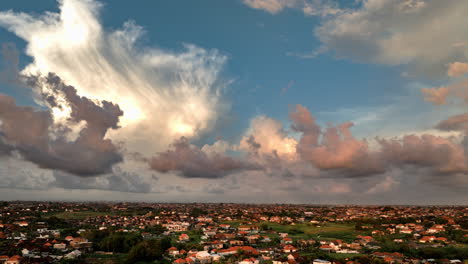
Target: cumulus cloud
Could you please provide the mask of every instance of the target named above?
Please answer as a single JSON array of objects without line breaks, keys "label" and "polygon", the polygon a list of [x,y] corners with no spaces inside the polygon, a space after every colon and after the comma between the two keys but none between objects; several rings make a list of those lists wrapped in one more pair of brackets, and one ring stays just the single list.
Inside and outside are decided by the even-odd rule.
[{"label": "cumulus cloud", "polygon": [[468,63],[456,62],[454,62],[449,65],[448,73],[447,71],[448,76],[453,77],[458,77],[468,73]]},{"label": "cumulus cloud", "polygon": [[433,174],[443,175],[447,174],[468,173],[466,162],[466,158],[464,150],[462,146],[445,138],[426,134],[421,136],[411,135],[407,135],[400,139],[379,139],[378,141],[381,147],[381,154],[384,160],[394,166],[408,165],[417,167],[430,169]]},{"label": "cumulus cloud", "polygon": [[446,65],[456,60],[468,59],[468,51],[465,46],[456,44],[468,41],[468,33],[461,26],[465,21],[465,15],[468,10],[468,3],[464,1],[454,1],[446,2],[435,0],[366,0],[357,8],[346,9],[342,12],[323,21],[321,25],[315,31],[317,36],[327,48],[334,51],[338,57],[350,58],[357,61],[379,63],[389,65],[398,65],[407,64],[413,67],[418,72],[434,76],[442,76],[446,71]]},{"label": "cumulus cloud", "polygon": [[[56,13],[48,12],[40,16],[10,11],[0,11],[0,25],[12,32],[27,42],[26,54],[33,58],[33,62],[21,71],[26,75],[46,74],[53,71],[66,82],[76,88],[78,95],[101,101],[106,100],[118,104],[124,113],[121,119],[122,128],[111,132],[108,137],[114,140],[125,141],[127,149],[150,155],[155,151],[160,151],[174,140],[182,136],[196,137],[211,128],[226,104],[220,104],[222,91],[225,83],[218,77],[227,58],[215,50],[207,50],[187,44],[181,52],[175,52],[153,48],[136,48],[136,42],[145,33],[143,29],[131,21],[124,24],[123,28],[113,31],[108,31],[100,24],[99,17],[100,3],[93,0],[64,0],[59,2],[60,11]],[[58,110],[53,116],[64,114]]]},{"label": "cumulus cloud", "polygon": [[258,116],[251,121],[250,127],[241,140],[239,146],[239,150],[250,151],[263,154],[275,154],[286,159],[294,159],[295,157],[296,140],[292,137],[288,136],[281,123],[265,116]]},{"label": "cumulus cloud", "polygon": [[[467,171],[466,157],[463,145],[455,138],[448,138],[427,134],[416,135],[410,134],[395,138],[378,138],[374,140],[372,146],[367,140],[355,138],[351,132],[352,123],[348,122],[335,126],[331,125],[324,129],[319,126],[307,108],[299,105],[290,114],[292,130],[300,133],[299,140],[288,137],[280,122],[264,117],[259,117],[253,120],[251,127],[246,133],[240,145],[242,149],[256,154],[254,160],[263,167],[264,171],[271,175],[280,175],[285,178],[298,176],[315,178],[328,177],[342,177],[346,178],[367,177],[381,175],[399,169],[407,170],[408,174],[413,169],[423,169],[428,175],[437,176],[457,177],[458,173],[466,175]],[[446,130],[453,129],[456,123],[466,121],[464,115],[441,123],[436,128]],[[280,151],[286,149],[291,150],[292,145],[292,151],[288,152]]]},{"label": "cumulus cloud", "polygon": [[457,115],[449,117],[449,118],[438,123],[436,127],[437,128],[441,130],[450,131],[468,131],[468,113]]},{"label": "cumulus cloud", "polygon": [[[110,140],[105,138],[107,131],[111,129],[118,129],[119,118],[123,114],[118,105],[105,101],[97,103],[86,98],[78,96],[74,87],[66,85],[54,73],[44,77],[30,77],[28,83],[35,86],[48,87],[50,94],[42,94],[42,98],[47,102],[53,102],[50,108],[70,108],[70,115],[66,122],[70,124],[78,124],[84,122],[83,126],[75,140],[69,141],[66,136],[71,130],[66,125],[54,123],[52,111],[46,110],[37,110],[31,107],[17,106],[14,99],[5,95],[0,95],[0,118],[1,122],[0,129],[0,143],[4,152],[18,151],[22,157],[44,168],[54,169],[66,171],[76,175],[89,176],[108,172],[113,165],[123,160],[117,148]],[[63,103],[58,103],[58,98],[62,99]]]},{"label": "cumulus cloud", "polygon": [[316,124],[315,120],[310,113],[305,107],[298,105],[295,111],[290,114],[290,117],[293,122],[292,127],[297,131],[302,133],[300,141],[297,147],[297,151],[303,160],[311,162],[316,167],[320,169],[327,170],[339,169],[340,170],[348,170],[350,174],[363,175],[370,173],[373,174],[381,172],[380,165],[374,163],[373,157],[369,155],[369,148],[366,141],[355,139],[351,134],[350,129],[353,124],[349,122],[336,126],[330,126],[322,132],[320,127]]},{"label": "cumulus cloud", "polygon": [[[467,72],[466,63],[453,61],[468,60],[468,33],[461,26],[465,21],[465,14],[468,10],[468,4],[463,1],[451,1],[447,3],[436,0],[364,0],[355,5],[348,7],[339,7],[334,1],[314,0],[244,0],[245,4],[253,8],[262,9],[273,14],[278,13],[286,8],[293,8],[301,10],[305,15],[317,16],[321,17],[321,24],[315,28],[315,34],[323,44],[313,54],[320,54],[324,51],[332,51],[340,58],[347,58],[361,62],[368,62],[389,65],[408,65],[413,73],[422,74],[433,78],[442,77],[447,71],[448,64],[450,76],[460,76]],[[312,54],[300,57],[313,58]]]},{"label": "cumulus cloud", "polygon": [[421,91],[423,93],[424,99],[425,101],[430,102],[436,105],[442,105],[446,103],[447,96],[448,96],[450,91],[448,87],[441,87],[437,88],[422,88]]},{"label": "cumulus cloud", "polygon": [[165,152],[160,153],[149,161],[151,168],[157,171],[165,173],[168,172],[174,172],[178,173],[182,176],[188,177],[211,178],[215,178],[222,177],[231,173],[244,170],[249,170],[258,169],[258,167],[253,164],[228,156],[220,152],[210,152],[209,154],[189,143],[187,139],[183,137],[173,143],[170,149]]}]

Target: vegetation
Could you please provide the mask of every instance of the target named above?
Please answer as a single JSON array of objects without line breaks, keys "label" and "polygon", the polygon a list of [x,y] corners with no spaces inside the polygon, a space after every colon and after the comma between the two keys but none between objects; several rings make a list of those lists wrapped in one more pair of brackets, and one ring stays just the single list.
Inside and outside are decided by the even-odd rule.
[{"label": "vegetation", "polygon": [[169,239],[162,239],[158,240],[147,240],[140,242],[130,249],[126,262],[126,263],[131,264],[136,263],[142,261],[150,261],[161,260],[165,251],[171,247],[171,243]]}]

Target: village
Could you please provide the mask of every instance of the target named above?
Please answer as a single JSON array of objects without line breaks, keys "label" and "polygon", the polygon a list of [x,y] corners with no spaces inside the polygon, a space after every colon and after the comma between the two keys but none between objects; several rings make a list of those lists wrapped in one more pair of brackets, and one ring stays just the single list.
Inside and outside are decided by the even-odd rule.
[{"label": "village", "polygon": [[311,263],[315,264],[402,263],[416,264],[431,263],[456,264],[468,262],[468,207],[371,206],[330,206],[273,204],[269,205],[239,204],[210,204],[192,203],[188,204],[126,203],[18,202],[2,202],[0,206],[0,263],[10,264],[29,263],[157,263],[190,264],[221,263],[256,264],[263,263],[280,264]]}]

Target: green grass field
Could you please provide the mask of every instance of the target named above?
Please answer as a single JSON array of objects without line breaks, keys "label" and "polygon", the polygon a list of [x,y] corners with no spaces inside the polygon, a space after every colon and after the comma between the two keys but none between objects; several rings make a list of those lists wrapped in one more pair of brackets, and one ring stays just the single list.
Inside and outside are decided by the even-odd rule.
[{"label": "green grass field", "polygon": [[231,227],[236,228],[244,222],[241,221],[221,221],[220,224],[229,224]]},{"label": "green grass field", "polygon": [[352,258],[355,257],[365,255],[363,254],[359,254],[343,253],[329,253],[328,255],[333,258],[338,259]]},{"label": "green grass field", "polygon": [[90,254],[86,255],[86,263],[99,264],[118,264],[125,263],[126,257],[127,259],[127,254],[123,254],[117,253],[116,254],[108,255],[94,254]]},{"label": "green grass field", "polygon": [[82,220],[87,218],[90,217],[102,216],[109,215],[109,213],[107,212],[103,212],[85,211],[79,211],[75,212],[63,212],[55,214],[54,214],[47,216],[50,217],[54,216],[61,219],[72,220],[72,219],[77,220]]},{"label": "green grass field", "polygon": [[351,240],[355,238],[357,234],[355,228],[353,224],[338,224],[332,223],[322,224],[320,227],[308,224],[285,225],[274,223],[267,223],[267,225],[277,232],[283,232],[288,233],[290,237],[298,239],[306,239],[310,238],[315,239],[340,239]]},{"label": "green grass field", "polygon": [[[269,228],[277,232],[281,232],[288,233],[291,238],[296,239],[319,239],[328,240],[341,239],[347,241],[351,241],[355,239],[358,234],[365,235],[367,234],[355,231],[355,225],[346,223],[328,223],[322,224],[318,227],[309,223],[298,224],[294,225],[290,225],[267,222],[256,223],[259,227],[263,224],[267,224]],[[239,221],[224,221],[223,224],[229,224],[233,227],[237,227],[242,223]],[[263,234],[275,238],[276,234],[267,233]]]}]

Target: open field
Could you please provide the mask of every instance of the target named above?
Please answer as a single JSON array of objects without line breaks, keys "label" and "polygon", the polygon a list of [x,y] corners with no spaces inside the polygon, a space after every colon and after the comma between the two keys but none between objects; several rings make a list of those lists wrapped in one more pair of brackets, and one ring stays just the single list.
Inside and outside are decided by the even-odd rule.
[{"label": "open field", "polygon": [[54,216],[61,219],[70,220],[82,220],[87,218],[90,217],[102,216],[109,215],[109,212],[105,212],[87,211],[78,211],[74,212],[63,212],[49,215],[46,217],[50,217]]},{"label": "open field", "polygon": [[344,253],[329,253],[328,255],[333,258],[338,259],[352,258],[355,257],[359,256],[363,256],[365,254],[360,254]]},{"label": "open field", "polygon": [[274,223],[265,223],[273,230],[279,232],[283,232],[288,233],[290,237],[297,239],[305,239],[309,238],[316,239],[334,239],[353,240],[358,234],[355,230],[354,224],[340,224],[330,223],[317,226],[311,224],[307,224],[285,225]]},{"label": "open field", "polygon": [[[291,238],[298,239],[319,239],[326,240],[341,239],[346,241],[350,241],[355,239],[358,234],[365,235],[365,233],[355,231],[355,225],[346,223],[330,223],[322,224],[318,226],[308,223],[292,225],[282,224],[267,222],[263,222],[255,224],[259,226],[266,224],[268,228],[279,233],[288,233]],[[242,223],[239,221],[225,221],[224,224],[229,224],[233,227],[237,227]],[[267,236],[275,238],[276,234],[266,233]]]},{"label": "open field", "polygon": [[87,263],[106,264],[118,264],[125,263],[126,257],[127,259],[127,254],[116,253],[111,255],[99,254],[91,254],[87,256],[86,261]]}]

